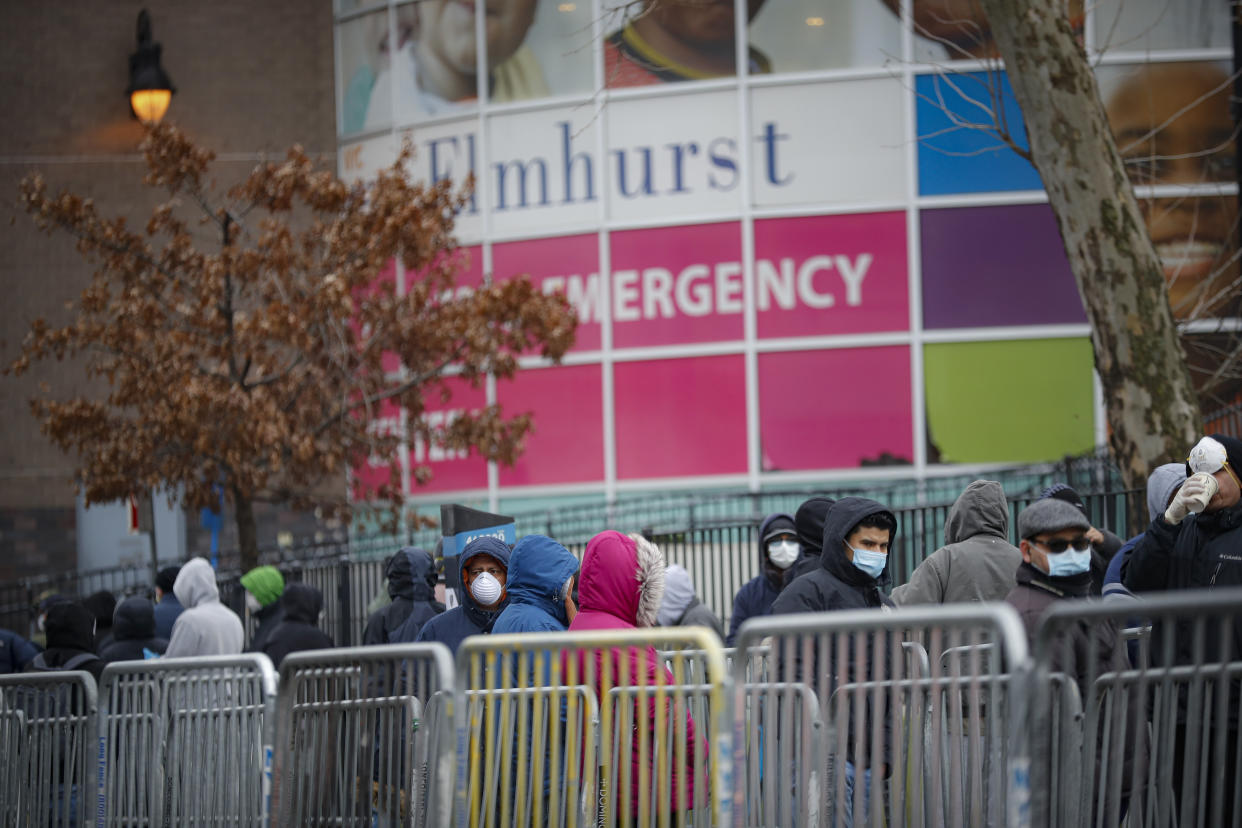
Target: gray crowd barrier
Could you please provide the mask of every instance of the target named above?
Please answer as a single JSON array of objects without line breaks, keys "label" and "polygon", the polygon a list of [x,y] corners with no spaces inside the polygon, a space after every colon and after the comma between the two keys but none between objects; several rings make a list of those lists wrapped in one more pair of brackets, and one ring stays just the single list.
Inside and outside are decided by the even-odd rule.
[{"label": "gray crowd barrier", "polygon": [[267,656],[256,654],[121,662],[107,666],[100,681],[98,762],[98,826],[216,825],[261,826],[267,825],[276,677]]},{"label": "gray crowd barrier", "polygon": [[758,618],[743,625],[732,663],[735,692],[735,767],[739,769],[733,809],[737,826],[784,824],[859,825],[1014,824],[1022,819],[1030,793],[1025,783],[1029,758],[1022,734],[1026,723],[1029,661],[1025,635],[1016,614],[1006,604],[908,608],[898,612],[855,611]]},{"label": "gray crowd barrier", "polygon": [[85,671],[0,676],[0,756],[0,824],[59,828],[80,825],[90,810],[96,766],[94,748],[97,720],[97,697],[95,679]]},{"label": "gray crowd barrier", "polygon": [[281,665],[277,718],[278,741],[273,770],[272,825],[388,826],[440,826],[449,824],[453,793],[454,742],[452,737],[454,670],[449,650],[438,644],[397,644],[353,649],[312,651],[290,654]]},{"label": "gray crowd barrier", "polygon": [[[1242,589],[1218,589],[1204,592],[1176,592],[1125,601],[1059,601],[1041,623],[1033,651],[1036,676],[1031,733],[1038,737],[1033,745],[1032,783],[1038,790],[1066,757],[1064,748],[1049,743],[1049,675],[1062,671],[1078,686],[1083,706],[1077,774],[1035,801],[1034,823],[1080,826],[1125,825],[1139,827],[1238,825],[1242,820],[1242,766],[1237,735],[1242,705],[1242,656],[1237,635],[1242,629]],[[1124,657],[1118,660],[1105,644],[1115,638]],[[1101,635],[1102,645],[1083,645]]]},{"label": "gray crowd barrier", "polygon": [[1242,754],[1236,734],[1242,713],[1242,590],[1213,590],[1120,602],[1060,601],[1045,618],[1030,652],[1020,622],[1006,605],[965,605],[770,617],[748,621],[731,653],[706,628],[480,637],[464,643],[455,662],[441,645],[397,645],[300,653],[286,659],[279,680],[263,655],[110,664],[97,688],[86,672],[36,673],[0,677],[0,824],[47,826],[278,825],[388,826],[579,825],[666,826],[1011,825],[1156,828],[1242,823]]}]

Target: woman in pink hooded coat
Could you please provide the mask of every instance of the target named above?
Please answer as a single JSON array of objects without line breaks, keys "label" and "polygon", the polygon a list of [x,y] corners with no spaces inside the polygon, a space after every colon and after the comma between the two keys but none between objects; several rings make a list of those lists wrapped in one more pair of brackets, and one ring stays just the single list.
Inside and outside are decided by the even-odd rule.
[{"label": "woman in pink hooded coat", "polygon": [[[624,630],[654,626],[664,590],[665,561],[658,547],[637,534],[626,535],[612,530],[599,533],[588,542],[582,561],[578,587],[578,610],[569,627],[570,633],[587,630]],[[674,678],[661,662],[653,646],[616,648],[610,651],[610,672],[613,686],[642,686],[673,685]],[[693,720],[686,711],[684,726],[673,726],[673,693],[664,696],[666,730],[680,737],[684,728],[685,768],[678,767],[674,750],[671,771],[671,804],[674,813],[692,807],[694,800],[696,738]],[[635,702],[633,714],[635,725],[630,781],[630,810],[636,819],[639,813],[640,772],[639,727],[647,728],[647,769],[653,807],[656,793],[669,783],[658,778],[655,760],[656,698],[653,693],[644,704]],[[607,688],[602,687],[605,667],[602,651],[596,653],[594,665],[587,666],[584,653],[578,657],[578,668],[583,679],[592,674],[601,706],[608,702]],[[625,777],[618,769],[616,779],[619,785]]]}]

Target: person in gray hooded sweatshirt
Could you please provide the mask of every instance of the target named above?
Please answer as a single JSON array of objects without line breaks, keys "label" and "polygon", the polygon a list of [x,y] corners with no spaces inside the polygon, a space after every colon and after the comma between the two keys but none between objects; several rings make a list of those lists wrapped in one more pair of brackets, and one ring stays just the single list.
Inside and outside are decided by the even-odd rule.
[{"label": "person in gray hooded sweatshirt", "polygon": [[916,567],[907,583],[895,588],[890,595],[897,606],[993,601],[1003,601],[1016,584],[1015,574],[1022,561],[1021,550],[1009,543],[1009,514],[1004,492],[1000,482],[977,480],[967,486],[950,509],[944,532],[945,544]]},{"label": "person in gray hooded sweatshirt", "polygon": [[185,609],[176,620],[165,656],[171,658],[241,654],[244,644],[244,632],[240,618],[220,602],[215,573],[208,560],[197,556],[182,567],[173,585],[174,594]]},{"label": "person in gray hooded sweatshirt", "polygon": [[712,629],[719,637],[723,638],[723,626],[714,612],[700,601],[696,593],[689,573],[681,565],[669,565],[665,571],[665,590],[662,602],[657,614],[657,624],[661,626],[703,626]]}]

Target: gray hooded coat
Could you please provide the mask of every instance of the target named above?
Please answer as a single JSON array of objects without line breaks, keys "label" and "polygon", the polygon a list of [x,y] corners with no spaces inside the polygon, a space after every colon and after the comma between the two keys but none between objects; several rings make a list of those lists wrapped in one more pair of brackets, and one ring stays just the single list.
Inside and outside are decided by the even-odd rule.
[{"label": "gray hooded coat", "polygon": [[1015,574],[1022,561],[1021,551],[1008,542],[1009,513],[1002,485],[993,481],[979,480],[971,483],[956,500],[949,513],[945,528],[945,544],[916,567],[907,583],[894,589],[891,596],[897,606],[993,601],[1003,601],[1016,584]]},{"label": "gray hooded coat", "polygon": [[241,621],[233,611],[221,604],[214,571],[204,558],[196,557],[183,566],[174,583],[173,592],[185,609],[176,620],[165,656],[172,658],[241,654],[244,644],[244,633]]}]

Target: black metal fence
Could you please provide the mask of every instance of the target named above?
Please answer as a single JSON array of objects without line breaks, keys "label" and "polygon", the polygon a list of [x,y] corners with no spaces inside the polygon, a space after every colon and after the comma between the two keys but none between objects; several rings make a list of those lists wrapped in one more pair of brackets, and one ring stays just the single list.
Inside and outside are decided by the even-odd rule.
[{"label": "black metal fence", "polygon": [[[326,606],[320,625],[341,646],[360,643],[370,604],[383,590],[384,559],[416,537],[367,538],[357,542],[335,541],[263,553],[262,561],[278,566],[290,582],[305,582],[320,589]],[[759,574],[758,514],[709,520],[698,515],[694,523],[641,524],[642,531],[661,546],[669,563],[683,565],[691,576],[701,600],[728,623],[734,595],[745,582]],[[50,592],[82,597],[105,588],[120,597],[150,593],[155,574],[148,565],[83,572],[71,572],[0,584],[0,627],[33,633],[34,607],[41,596]],[[944,542],[944,531],[951,505],[951,498],[939,503],[893,509],[899,521],[898,539],[890,557],[889,572],[894,586],[905,582],[914,568]],[[1094,524],[1124,537],[1140,530],[1147,522],[1142,492],[1112,490],[1082,494]],[[222,601],[240,614],[244,612],[244,596],[237,568],[221,568],[218,577]],[[1016,534],[1016,516],[1038,493],[1009,498],[1011,537]],[[586,528],[574,537],[557,537],[572,551],[581,557],[588,535]],[[546,528],[519,523],[519,535]],[[588,532],[593,534],[609,524],[596,522]]]}]

